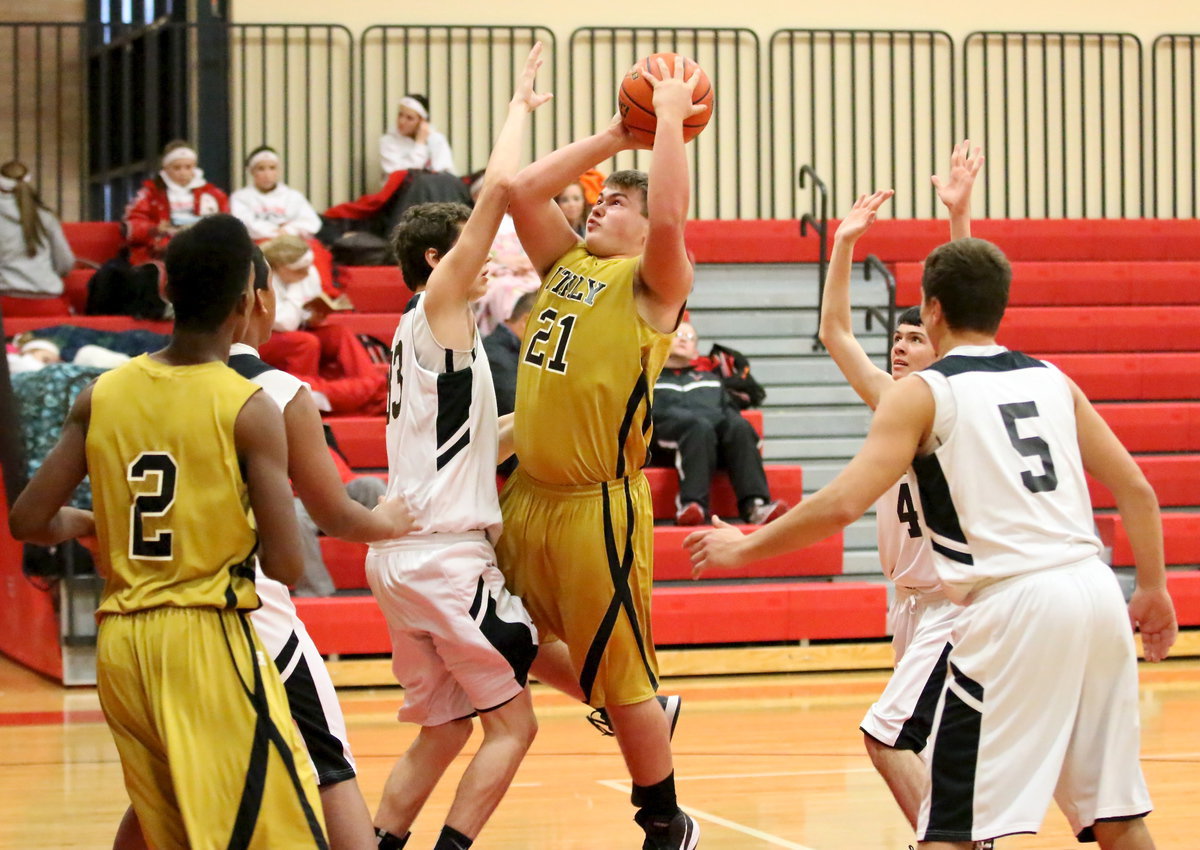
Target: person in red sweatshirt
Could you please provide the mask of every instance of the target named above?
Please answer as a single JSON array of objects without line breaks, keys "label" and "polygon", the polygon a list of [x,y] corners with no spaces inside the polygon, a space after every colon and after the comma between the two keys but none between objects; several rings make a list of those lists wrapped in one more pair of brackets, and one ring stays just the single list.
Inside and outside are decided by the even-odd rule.
[{"label": "person in red sweatshirt", "polygon": [[206,215],[230,212],[226,193],[205,180],[203,172],[198,166],[198,155],[187,141],[175,140],[167,144],[162,152],[160,173],[144,182],[142,187],[126,208],[124,219],[130,251],[129,262],[135,266],[161,259],[168,243],[173,235]]}]

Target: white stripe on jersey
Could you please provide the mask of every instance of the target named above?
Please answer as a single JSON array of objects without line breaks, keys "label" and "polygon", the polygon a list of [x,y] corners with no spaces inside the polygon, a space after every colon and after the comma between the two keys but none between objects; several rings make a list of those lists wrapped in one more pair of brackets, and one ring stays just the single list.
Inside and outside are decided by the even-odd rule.
[{"label": "white stripe on jersey", "polygon": [[499,438],[495,395],[489,364],[477,330],[472,351],[454,351],[443,348],[435,339],[426,319],[423,295],[417,294],[412,307],[405,312],[394,336],[386,434],[389,469],[387,497],[406,496],[422,529],[416,534],[459,533],[482,530],[495,542],[502,528],[495,474]]},{"label": "white stripe on jersey", "polygon": [[914,458],[913,468],[919,481],[924,521],[930,535],[934,563],[950,597],[961,602],[983,584],[1018,575],[1078,563],[1098,555],[1101,547],[1095,535],[1091,506],[1079,450],[1073,399],[1067,380],[1057,368],[1001,346],[959,346],[930,368],[916,374],[928,384],[935,401],[932,453]]}]

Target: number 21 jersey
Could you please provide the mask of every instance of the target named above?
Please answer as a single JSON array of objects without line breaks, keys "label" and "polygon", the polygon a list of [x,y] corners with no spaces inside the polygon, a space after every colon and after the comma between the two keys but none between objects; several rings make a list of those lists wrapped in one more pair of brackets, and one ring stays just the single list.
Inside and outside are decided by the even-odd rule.
[{"label": "number 21 jersey", "polygon": [[1092,511],[1078,443],[1073,397],[1066,377],[1054,366],[997,345],[957,347],[932,366],[916,374],[928,384],[936,403],[931,452],[914,458],[925,524],[929,530],[934,562],[951,598],[963,602],[974,590],[993,581],[1035,571],[1074,564],[1099,555],[1101,546],[1093,530]]}]

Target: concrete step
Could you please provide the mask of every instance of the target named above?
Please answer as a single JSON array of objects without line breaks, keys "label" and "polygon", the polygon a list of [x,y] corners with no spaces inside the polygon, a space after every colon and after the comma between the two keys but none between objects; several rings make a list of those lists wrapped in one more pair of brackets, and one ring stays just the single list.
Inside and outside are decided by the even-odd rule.
[{"label": "concrete step", "polygon": [[764,411],[764,432],[775,437],[807,437],[830,436],[834,437],[863,436],[868,432],[871,413],[865,405],[838,407],[807,405],[789,410],[776,410]]},{"label": "concrete step", "polygon": [[873,549],[864,549],[852,550],[846,549],[843,554],[843,575],[865,576],[876,575],[882,577],[882,571],[879,564],[878,551]]},{"label": "concrete step", "polygon": [[769,462],[785,463],[802,463],[807,471],[810,461],[847,459],[853,456],[862,445],[863,436],[855,437],[829,437],[807,438],[797,437],[769,438],[764,441],[764,456]]},{"label": "concrete step", "polygon": [[845,384],[807,385],[776,385],[768,388],[768,394],[763,407],[765,412],[775,409],[784,409],[789,410],[802,405],[843,406],[847,407],[862,406],[861,400],[851,387]]}]

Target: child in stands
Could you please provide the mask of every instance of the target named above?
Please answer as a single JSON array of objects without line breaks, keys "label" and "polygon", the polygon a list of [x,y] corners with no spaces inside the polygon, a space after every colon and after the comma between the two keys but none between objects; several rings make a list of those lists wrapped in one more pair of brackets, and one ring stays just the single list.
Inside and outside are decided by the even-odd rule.
[{"label": "child in stands", "polygon": [[281,181],[282,163],[277,151],[265,144],[251,152],[244,165],[252,183],[233,193],[230,199],[231,212],[245,223],[252,238],[258,241],[268,240],[286,234],[311,240],[321,228],[321,219],[304,194]]},{"label": "child in stands", "polygon": [[176,139],[163,148],[160,173],[145,182],[126,209],[125,222],[132,266],[161,259],[172,236],[206,215],[229,212],[229,203],[225,192],[205,180],[203,170],[198,167],[198,154],[188,142]]}]

